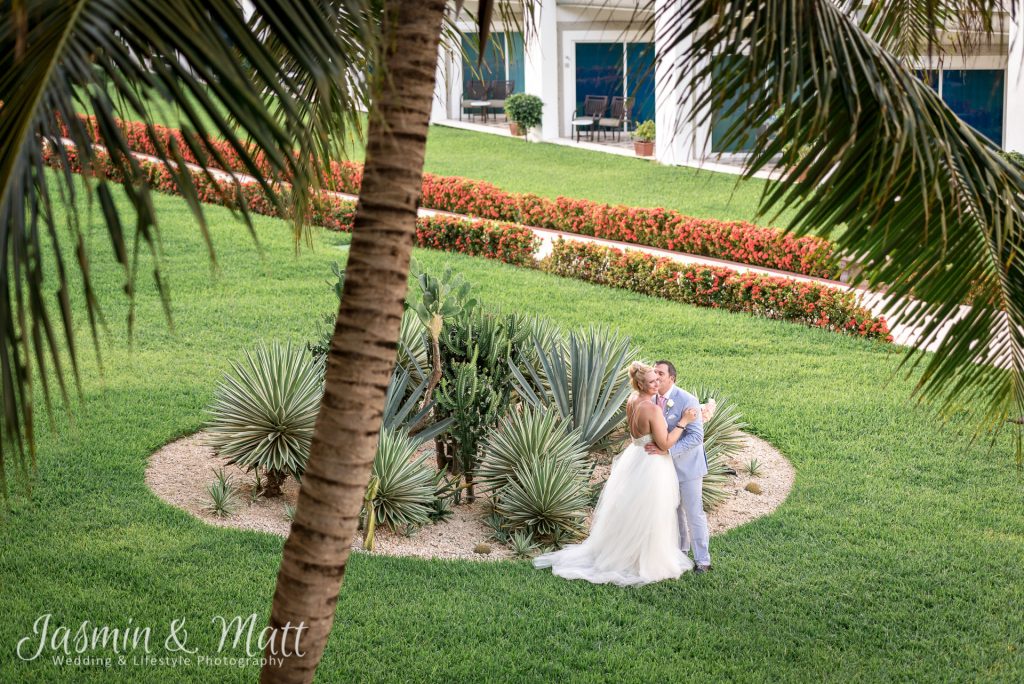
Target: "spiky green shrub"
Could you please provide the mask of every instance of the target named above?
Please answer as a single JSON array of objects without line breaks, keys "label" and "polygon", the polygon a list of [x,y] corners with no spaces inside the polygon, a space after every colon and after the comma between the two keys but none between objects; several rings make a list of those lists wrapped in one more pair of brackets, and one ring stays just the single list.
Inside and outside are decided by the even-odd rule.
[{"label": "spiky green shrub", "polygon": [[518,474],[532,461],[541,458],[567,462],[574,468],[588,477],[592,466],[586,450],[580,440],[579,430],[570,430],[566,422],[555,412],[532,406],[525,406],[520,410],[510,412],[486,438],[483,446],[484,458],[478,474],[478,480],[491,490],[497,490],[518,478]]},{"label": "spiky green shrub", "polygon": [[722,396],[719,390],[699,389],[693,393],[705,403],[712,399],[716,400],[717,408],[714,414],[704,425],[704,443],[708,466],[708,473],[703,480],[702,500],[705,510],[711,510],[728,497],[726,489],[732,470],[728,465],[728,459],[741,453],[744,443],[742,431],[746,426],[736,404],[730,398]]},{"label": "spiky green shrub", "polygon": [[537,459],[524,465],[517,478],[501,489],[495,501],[495,512],[503,518],[511,534],[520,529],[530,533],[534,539],[544,543],[560,545],[567,540],[578,538],[584,534],[587,508],[589,500],[588,484],[582,473],[570,463],[553,459]]},{"label": "spiky green shrub", "polygon": [[237,509],[236,489],[233,482],[228,478],[222,467],[215,472],[216,480],[207,486],[207,492],[210,499],[204,508],[209,512],[219,517],[227,517],[233,514]]},{"label": "spiky green shrub", "polygon": [[628,366],[637,356],[637,350],[633,348],[628,337],[623,337],[607,329],[592,327],[587,330],[571,332],[564,345],[554,342],[547,348],[535,345],[540,371],[528,366],[525,373],[512,365],[517,391],[524,402],[537,407],[552,408],[568,421],[573,429],[580,431],[580,437],[587,451],[595,450],[625,419],[625,400],[629,396]]},{"label": "spiky green shrub", "polygon": [[382,428],[372,469],[371,481],[376,481],[376,489],[371,500],[377,522],[394,530],[401,526],[428,524],[434,511],[435,492],[437,484],[437,478],[434,472],[424,465],[425,456],[413,461],[417,445],[402,433]]},{"label": "spiky green shrub", "polygon": [[315,422],[323,390],[323,364],[312,360],[303,348],[275,343],[269,346],[260,344],[252,353],[246,351],[244,363],[231,362],[233,373],[228,373],[218,387],[208,411],[210,415],[207,442],[228,463],[263,472],[265,476],[264,496],[280,496],[280,488],[287,475],[300,479],[306,465]]},{"label": "spiky green shrub", "polygon": [[397,365],[390,379],[386,394],[382,423],[384,428],[410,436],[416,446],[436,438],[448,429],[452,422],[451,418],[435,421],[430,420],[434,402],[423,403],[422,399],[429,381],[424,378],[414,385],[413,376],[401,365]]},{"label": "spiky green shrub", "polygon": [[533,557],[539,550],[538,545],[534,542],[532,534],[524,530],[518,530],[511,535],[508,539],[508,543],[512,550],[514,557],[521,559],[527,559]]}]

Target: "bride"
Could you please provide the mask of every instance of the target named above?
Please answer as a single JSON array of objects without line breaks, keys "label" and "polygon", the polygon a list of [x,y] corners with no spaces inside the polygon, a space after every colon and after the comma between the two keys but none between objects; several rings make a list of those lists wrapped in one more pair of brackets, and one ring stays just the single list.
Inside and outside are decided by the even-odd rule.
[{"label": "bride", "polygon": [[611,472],[597,504],[589,537],[581,543],[539,556],[533,561],[536,568],[551,567],[554,574],[567,579],[584,579],[593,583],[612,583],[620,585],[637,585],[676,578],[693,567],[693,563],[680,548],[677,515],[679,491],[675,469],[669,455],[649,455],[643,447],[652,441],[664,452],[680,438],[686,426],[697,418],[696,409],[688,409],[680,419],[678,426],[669,433],[662,410],[652,401],[660,385],[655,369],[635,361],[628,370],[634,392],[626,407],[627,422],[632,440],[628,447],[614,459]]}]

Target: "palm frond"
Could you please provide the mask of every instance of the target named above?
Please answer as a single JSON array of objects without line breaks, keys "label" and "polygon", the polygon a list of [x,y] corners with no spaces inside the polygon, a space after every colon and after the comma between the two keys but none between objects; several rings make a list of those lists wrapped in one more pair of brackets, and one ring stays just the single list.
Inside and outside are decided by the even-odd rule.
[{"label": "palm frond", "polygon": [[[985,412],[984,428],[1002,425],[1008,417],[1024,415],[1024,180],[1020,171],[1001,158],[995,146],[955,116],[932,89],[906,69],[859,28],[855,21],[829,0],[688,0],[679,15],[661,17],[668,45],[684,45],[682,86],[705,112],[729,109],[739,117],[724,144],[745,139],[747,130],[759,130],[746,169],[747,175],[778,161],[780,168],[777,181],[766,186],[762,211],[794,209],[793,230],[831,234],[839,248],[862,263],[869,287],[885,288],[892,301],[889,310],[902,324],[922,330],[918,348],[934,341],[947,321],[956,319],[932,356],[909,351],[904,369],[922,369],[917,386],[918,397],[938,402],[948,412],[968,404]],[[716,53],[730,58],[719,62],[710,81]]]},{"label": "palm frond", "polygon": [[[71,306],[72,273],[80,273],[87,317],[97,356],[99,352],[98,331],[106,325],[90,275],[90,250],[76,216],[84,202],[99,207],[115,257],[124,272],[124,291],[132,299],[140,276],[151,273],[170,321],[169,295],[159,266],[161,253],[157,218],[146,181],[118,125],[118,119],[140,119],[151,126],[167,107],[178,109],[189,151],[202,159],[218,160],[221,154],[205,140],[224,138],[282,211],[293,210],[297,220],[302,218],[302,192],[290,197],[277,193],[274,179],[288,177],[298,188],[315,187],[326,146],[321,141],[325,129],[307,125],[311,114],[304,98],[312,83],[332,94],[331,109],[336,113],[364,98],[365,90],[350,76],[375,38],[368,25],[355,21],[334,27],[328,18],[347,7],[346,17],[366,17],[363,1],[320,3],[252,1],[250,22],[238,2],[213,3],[194,0],[43,0],[15,4],[0,14],[0,284],[0,383],[5,402],[0,441],[0,490],[7,496],[5,454],[13,448],[21,475],[27,475],[25,452],[33,453],[34,380],[48,408],[54,391],[66,399],[68,374],[78,383],[78,349]],[[213,247],[190,175],[180,165],[184,151],[175,145],[157,145],[157,156],[166,163],[198,221],[201,235],[212,258]],[[100,176],[86,182],[86,193],[70,169],[72,158],[87,171],[102,159],[116,170],[132,216],[119,216],[112,184]],[[54,202],[71,206],[66,232],[57,224]],[[342,131],[344,118],[331,118],[335,133]],[[131,335],[134,310],[130,306],[127,323]],[[52,391],[47,378],[55,377],[58,387]],[[93,115],[88,125],[78,114]],[[57,293],[51,301],[44,288]]]}]

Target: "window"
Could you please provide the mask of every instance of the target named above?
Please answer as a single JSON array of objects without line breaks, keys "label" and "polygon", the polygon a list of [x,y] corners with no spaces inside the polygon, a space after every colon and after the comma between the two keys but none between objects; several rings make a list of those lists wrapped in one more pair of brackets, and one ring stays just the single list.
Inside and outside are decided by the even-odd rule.
[{"label": "window", "polygon": [[654,119],[655,102],[654,43],[628,43],[616,42],[602,43],[578,42],[575,47],[576,51],[576,111],[582,111],[586,95],[607,96],[609,104],[606,111],[610,112],[611,99],[616,96],[633,97],[633,103],[630,117],[631,123]]},{"label": "window", "polygon": [[1002,146],[1005,74],[1003,70],[941,70],[916,71],[915,74],[934,88],[949,108],[963,121],[998,145]]},{"label": "window", "polygon": [[463,88],[472,80],[510,80],[514,82],[513,92],[524,92],[524,47],[522,33],[499,33],[491,33],[485,50],[483,63],[477,66],[479,39],[477,33],[467,33],[463,35]]}]

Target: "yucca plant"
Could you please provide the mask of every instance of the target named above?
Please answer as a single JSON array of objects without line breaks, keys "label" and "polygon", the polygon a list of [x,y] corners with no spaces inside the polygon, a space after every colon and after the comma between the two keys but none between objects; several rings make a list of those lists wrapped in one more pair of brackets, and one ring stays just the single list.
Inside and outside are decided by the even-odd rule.
[{"label": "yucca plant", "polygon": [[532,534],[525,530],[518,530],[508,537],[508,543],[512,550],[514,557],[521,559],[527,559],[536,555],[539,549],[538,545],[534,542]]},{"label": "yucca plant", "polygon": [[280,496],[282,483],[290,475],[300,480],[308,459],[311,439],[323,389],[323,361],[316,362],[300,347],[275,343],[269,346],[260,344],[252,353],[246,351],[244,363],[231,362],[233,373],[226,374],[216,391],[214,400],[208,410],[211,417],[207,427],[207,443],[228,463],[263,472],[265,477],[264,495],[268,497]]},{"label": "yucca plant", "polygon": [[402,526],[428,524],[431,520],[430,516],[435,510],[434,506],[437,477],[432,470],[424,465],[425,457],[412,461],[417,447],[415,442],[399,432],[383,429],[380,433],[377,451],[372,468],[371,484],[376,482],[377,486],[366,507],[367,516],[372,514],[378,524],[383,524],[394,530]]},{"label": "yucca plant", "polygon": [[401,365],[397,365],[390,379],[385,400],[382,424],[384,428],[398,432],[402,432],[411,438],[417,446],[442,434],[452,424],[452,419],[448,418],[431,423],[429,421],[434,402],[421,403],[429,380],[423,379],[414,385],[413,374]]},{"label": "yucca plant", "polygon": [[523,401],[536,407],[551,407],[569,421],[573,429],[579,430],[582,443],[588,451],[594,450],[624,419],[625,401],[630,391],[627,368],[638,355],[628,338],[603,328],[592,327],[587,330],[571,332],[563,347],[556,341],[549,342],[548,349],[535,344],[540,371],[527,366],[525,374],[513,365],[511,367],[518,392]]},{"label": "yucca plant", "polygon": [[528,464],[538,459],[549,459],[566,462],[588,478],[592,466],[586,450],[581,442],[579,430],[569,430],[567,422],[554,411],[527,405],[518,410],[511,411],[486,438],[483,445],[484,458],[478,473],[478,479],[487,489],[497,490],[515,480]]},{"label": "yucca plant", "polygon": [[704,425],[704,444],[708,467],[708,473],[703,480],[702,500],[705,510],[710,510],[721,503],[727,496],[726,489],[731,471],[727,461],[741,452],[744,444],[743,429],[747,426],[734,401],[727,397],[722,396],[719,390],[710,390],[703,387],[692,393],[706,403],[713,399],[717,404],[717,408],[713,416]]},{"label": "yucca plant", "polygon": [[207,490],[210,500],[206,505],[206,510],[219,517],[227,517],[233,514],[237,509],[236,490],[234,484],[221,468],[215,471],[215,481],[208,485]]},{"label": "yucca plant", "polygon": [[504,520],[509,531],[524,530],[532,534],[533,538],[543,542],[560,544],[569,539],[579,538],[584,532],[586,513],[589,500],[588,484],[583,472],[568,462],[551,459],[537,459],[524,465],[517,478],[501,489],[495,501],[495,510]]},{"label": "yucca plant", "polygon": [[752,477],[761,477],[763,470],[763,464],[757,459],[753,457],[744,467],[745,472]]},{"label": "yucca plant", "polygon": [[427,344],[427,330],[413,309],[405,309],[401,320],[399,336],[398,363],[407,370],[416,383],[428,379],[430,365]]}]

